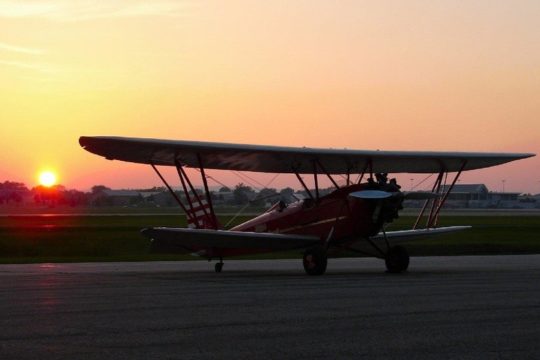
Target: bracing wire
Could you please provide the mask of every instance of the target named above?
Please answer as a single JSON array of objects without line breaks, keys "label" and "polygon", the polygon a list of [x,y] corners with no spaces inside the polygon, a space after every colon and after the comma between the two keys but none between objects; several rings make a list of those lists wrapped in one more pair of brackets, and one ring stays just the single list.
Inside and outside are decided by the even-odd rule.
[{"label": "bracing wire", "polygon": [[418,183],[410,188],[412,189],[410,190],[414,190],[415,189],[426,181],[433,176],[433,173],[430,174]]},{"label": "bracing wire", "polygon": [[[260,182],[255,179],[254,179],[246,174],[243,174],[239,172],[235,171],[233,171],[237,176],[241,178],[248,179],[248,180],[243,180],[249,183],[249,180],[254,183],[255,183],[262,187],[263,188],[267,187],[269,185],[264,185]],[[253,186],[252,182],[251,184],[249,184]],[[255,186],[253,187],[257,188],[257,186]]]},{"label": "bracing wire", "polygon": [[[249,202],[240,209],[225,225],[224,228],[228,228],[229,225],[245,211],[252,201],[257,200],[261,200],[257,198],[255,198],[255,199]],[[265,188],[268,188],[275,180],[280,174],[281,173],[276,173],[272,179],[265,185],[260,184]],[[240,177],[238,172],[232,172],[238,175]],[[252,185],[254,184],[249,184]]]}]

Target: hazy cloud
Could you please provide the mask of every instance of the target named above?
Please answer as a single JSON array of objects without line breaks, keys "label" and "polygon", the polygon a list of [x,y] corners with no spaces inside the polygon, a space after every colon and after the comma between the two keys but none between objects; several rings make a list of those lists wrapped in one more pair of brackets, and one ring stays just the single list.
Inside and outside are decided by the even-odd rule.
[{"label": "hazy cloud", "polygon": [[42,64],[36,63],[32,63],[17,61],[4,60],[0,60],[0,65],[18,68],[23,69],[32,70],[44,73],[48,73],[52,72],[52,70],[49,66]]},{"label": "hazy cloud", "polygon": [[14,45],[1,42],[0,43],[0,50],[24,54],[35,55],[39,55],[44,53],[44,51],[40,49],[37,49],[19,46]]},{"label": "hazy cloud", "polygon": [[59,21],[71,21],[88,20],[104,18],[120,18],[154,16],[161,16],[174,17],[182,15],[182,10],[186,8],[186,2],[161,0],[153,1],[123,1],[115,0],[97,3],[93,1],[75,0],[68,1],[64,0],[48,1],[27,1],[23,2],[13,1],[0,1],[0,17],[11,18],[41,18]]}]

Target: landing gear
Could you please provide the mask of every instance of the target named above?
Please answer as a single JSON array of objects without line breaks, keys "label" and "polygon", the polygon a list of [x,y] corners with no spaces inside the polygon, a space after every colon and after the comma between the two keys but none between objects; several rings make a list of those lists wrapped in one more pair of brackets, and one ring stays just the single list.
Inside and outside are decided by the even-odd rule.
[{"label": "landing gear", "polygon": [[217,273],[221,273],[222,269],[224,264],[222,258],[220,258],[220,262],[216,263],[215,266],[215,272]]},{"label": "landing gear", "polygon": [[385,261],[388,273],[400,273],[406,271],[408,267],[409,263],[409,257],[408,253],[404,247],[400,246],[397,246],[390,248],[386,254]]},{"label": "landing gear", "polygon": [[303,257],[303,265],[305,270],[308,275],[321,275],[325,273],[327,265],[327,255],[325,247],[318,245],[320,246],[315,246],[306,250]]}]

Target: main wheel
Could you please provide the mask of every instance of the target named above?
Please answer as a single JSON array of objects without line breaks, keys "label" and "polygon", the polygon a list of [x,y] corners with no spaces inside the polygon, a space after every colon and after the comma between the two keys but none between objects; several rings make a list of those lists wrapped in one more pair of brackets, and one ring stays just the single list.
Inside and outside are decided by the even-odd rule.
[{"label": "main wheel", "polygon": [[223,266],[223,262],[219,262],[215,264],[215,271],[216,273],[220,273],[222,270]]},{"label": "main wheel", "polygon": [[406,271],[408,267],[409,263],[409,257],[408,253],[404,247],[400,246],[397,246],[390,248],[386,255],[385,261],[388,273],[400,273]]},{"label": "main wheel", "polygon": [[316,246],[306,250],[303,257],[303,265],[305,270],[308,275],[321,275],[325,273],[327,265],[327,258],[326,249],[321,246]]}]

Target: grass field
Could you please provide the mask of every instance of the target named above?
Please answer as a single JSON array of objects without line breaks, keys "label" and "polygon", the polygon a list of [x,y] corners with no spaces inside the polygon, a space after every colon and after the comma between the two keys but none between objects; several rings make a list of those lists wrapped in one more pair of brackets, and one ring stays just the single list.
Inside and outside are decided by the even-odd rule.
[{"label": "grass field", "polygon": [[[0,217],[0,263],[58,262],[171,260],[196,259],[188,255],[162,255],[149,253],[149,241],[139,234],[140,229],[149,226],[185,226],[184,216],[159,214],[133,216],[128,214],[117,216],[95,215],[8,216]],[[473,225],[472,229],[461,232],[410,243],[406,245],[412,255],[512,254],[523,253],[540,253],[540,216],[514,215],[505,215],[489,216],[442,216],[440,226],[457,225]],[[389,230],[410,228],[415,219],[413,216],[403,216],[399,221],[393,224]],[[255,258],[280,258],[301,257],[300,252],[287,252],[259,256]],[[235,224],[246,220],[250,217],[244,216],[236,219]],[[222,216],[221,221],[226,224],[230,216]]]}]

